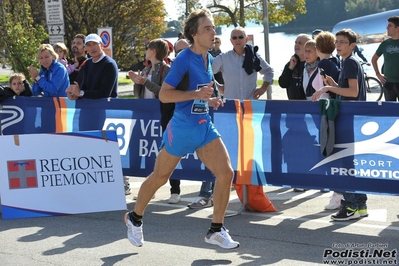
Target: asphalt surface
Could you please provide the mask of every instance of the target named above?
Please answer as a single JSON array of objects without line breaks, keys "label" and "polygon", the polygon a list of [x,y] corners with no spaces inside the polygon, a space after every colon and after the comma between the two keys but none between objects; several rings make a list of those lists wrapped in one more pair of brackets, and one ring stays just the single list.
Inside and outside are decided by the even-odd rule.
[{"label": "asphalt surface", "polygon": [[[248,211],[238,212],[242,206],[237,197],[236,192],[232,189],[227,214],[233,216],[225,218],[225,225],[230,231],[232,238],[240,242],[241,246],[237,249],[227,250],[205,243],[203,239],[210,224],[213,208],[190,210],[185,206],[195,199],[201,186],[199,181],[181,181],[182,201],[177,204],[168,204],[169,186],[165,184],[156,194],[155,199],[150,202],[144,217],[144,246],[139,248],[131,245],[126,237],[126,227],[122,221],[125,210],[118,211],[54,217],[0,220],[0,265],[183,265],[323,265],[323,253],[335,245],[351,243],[358,246],[383,243],[385,252],[399,247],[399,199],[395,196],[369,195],[368,205],[369,217],[349,222],[330,222],[330,216],[335,211],[326,211],[322,208],[329,202],[330,193],[324,193],[314,190],[298,193],[287,188],[275,187],[263,187],[278,212],[271,213],[256,213]],[[138,189],[143,179],[130,177],[133,194],[126,197],[127,209],[134,209],[133,195]],[[343,248],[332,248],[342,253]],[[91,198],[81,200],[99,200]]]},{"label": "asphalt surface", "polygon": [[[239,241],[241,245],[238,249],[227,250],[205,243],[203,239],[211,222],[213,208],[190,210],[186,206],[196,198],[200,188],[200,181],[182,181],[181,190],[182,201],[177,204],[167,204],[170,195],[168,184],[162,187],[148,206],[144,219],[144,231],[145,243],[143,247],[138,248],[131,245],[126,237],[127,228],[123,222],[123,216],[126,210],[65,216],[6,220],[0,220],[0,265],[28,265],[32,266],[63,265],[191,265],[195,266],[210,265],[319,265],[324,264],[323,254],[330,251],[343,260],[341,265],[377,265],[383,261],[366,252],[376,246],[385,252],[385,265],[398,265],[397,254],[393,252],[399,248],[399,200],[398,196],[369,195],[368,206],[369,217],[349,222],[332,222],[329,217],[335,211],[325,211],[324,207],[329,201],[330,193],[324,193],[314,190],[298,193],[289,188],[273,187],[263,187],[278,212],[271,213],[256,213],[248,211],[238,212],[242,206],[237,197],[236,192],[232,189],[227,215],[234,215],[225,219],[225,224],[234,240]],[[126,196],[127,209],[134,209],[133,193],[137,193],[143,178],[129,177],[133,194]],[[368,258],[355,257],[355,251],[362,251]],[[98,200],[103,196],[98,194],[98,198],[80,199],[93,201]],[[283,97],[286,92],[277,90]]]}]

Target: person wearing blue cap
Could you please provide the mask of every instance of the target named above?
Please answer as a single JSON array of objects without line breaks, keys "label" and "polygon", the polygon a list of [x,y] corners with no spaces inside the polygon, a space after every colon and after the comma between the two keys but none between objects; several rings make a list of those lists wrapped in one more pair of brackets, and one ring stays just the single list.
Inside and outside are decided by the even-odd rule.
[{"label": "person wearing blue cap", "polygon": [[320,29],[319,29],[315,29],[312,33],[312,39],[316,39],[314,38],[320,33],[324,31]]}]

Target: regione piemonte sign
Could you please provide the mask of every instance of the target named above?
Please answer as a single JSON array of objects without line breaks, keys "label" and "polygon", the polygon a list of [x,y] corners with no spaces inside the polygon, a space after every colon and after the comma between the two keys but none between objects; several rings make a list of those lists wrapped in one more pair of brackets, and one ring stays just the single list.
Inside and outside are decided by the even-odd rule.
[{"label": "regione piemonte sign", "polygon": [[124,193],[122,168],[120,158],[119,147],[115,131],[92,131],[84,132],[53,134],[34,134],[7,136],[0,136],[0,145],[5,152],[0,154],[0,193],[3,219],[24,218],[108,211],[121,210],[126,209],[126,202]]}]

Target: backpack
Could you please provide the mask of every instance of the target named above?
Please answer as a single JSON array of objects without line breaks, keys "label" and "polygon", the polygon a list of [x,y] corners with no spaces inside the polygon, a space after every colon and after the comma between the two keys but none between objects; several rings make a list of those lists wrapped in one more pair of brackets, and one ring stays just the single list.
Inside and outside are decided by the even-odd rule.
[{"label": "backpack", "polygon": [[163,72],[166,65],[170,65],[169,64],[165,64],[167,63],[163,64],[160,68],[160,73],[159,71],[160,75],[160,84],[158,85],[162,85],[163,79]]}]

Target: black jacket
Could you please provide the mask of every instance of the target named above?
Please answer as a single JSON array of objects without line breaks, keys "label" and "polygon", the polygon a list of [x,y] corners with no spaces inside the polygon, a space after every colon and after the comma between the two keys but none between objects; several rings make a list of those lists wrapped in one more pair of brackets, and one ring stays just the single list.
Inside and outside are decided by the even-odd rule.
[{"label": "black jacket", "polygon": [[278,80],[280,87],[285,88],[287,92],[287,96],[289,100],[306,100],[306,98],[303,87],[302,82],[304,66],[304,60],[303,62],[299,61],[293,70],[289,69],[289,62],[286,64],[282,73]]},{"label": "black jacket", "polygon": [[[11,88],[7,86],[1,86],[0,84],[0,100],[2,100],[9,97],[18,96]],[[34,95],[32,93],[31,87],[28,81],[24,80],[24,85],[25,89],[19,96],[30,96]]]}]

